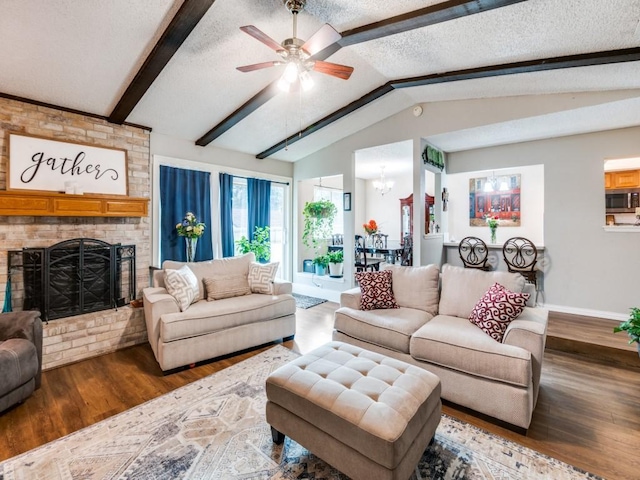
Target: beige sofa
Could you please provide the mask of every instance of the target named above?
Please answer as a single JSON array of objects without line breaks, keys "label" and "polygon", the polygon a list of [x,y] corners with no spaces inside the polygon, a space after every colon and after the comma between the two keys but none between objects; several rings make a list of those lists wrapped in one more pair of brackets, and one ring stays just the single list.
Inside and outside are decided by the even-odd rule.
[{"label": "beige sofa", "polygon": [[291,294],[292,288],[291,283],[276,280],[273,284],[273,294],[250,293],[245,295],[208,301],[204,280],[212,278],[221,280],[239,275],[248,275],[249,267],[255,259],[253,252],[243,256],[187,264],[198,279],[199,299],[182,312],[174,297],[167,292],[164,283],[164,269],[178,269],[186,265],[182,262],[164,261],[162,270],[154,271],[152,286],[143,290],[144,307],[148,338],[156,358],[163,371],[170,370],[277,340],[292,337],[295,333],[295,300]]},{"label": "beige sofa", "polygon": [[335,312],[334,339],[374,351],[420,366],[437,375],[442,383],[442,398],[524,429],[529,427],[538,396],[542,362],[546,339],[548,312],[542,308],[527,306],[521,315],[510,323],[501,342],[496,341],[468,320],[473,307],[495,281],[515,292],[526,290],[524,277],[516,273],[484,271],[444,265],[440,277],[438,266],[404,267],[390,265],[385,268],[392,270],[392,289],[399,309],[360,311],[360,290],[357,288],[341,293],[341,307]]}]

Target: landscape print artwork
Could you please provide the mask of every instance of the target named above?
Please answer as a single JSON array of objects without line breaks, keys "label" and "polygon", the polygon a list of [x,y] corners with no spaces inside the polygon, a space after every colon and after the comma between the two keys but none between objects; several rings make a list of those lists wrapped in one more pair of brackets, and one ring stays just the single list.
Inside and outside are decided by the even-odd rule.
[{"label": "landscape print artwork", "polygon": [[474,178],[469,179],[469,210],[470,226],[487,226],[487,217],[498,218],[500,227],[519,227],[521,223],[521,174],[508,174],[488,177]]}]

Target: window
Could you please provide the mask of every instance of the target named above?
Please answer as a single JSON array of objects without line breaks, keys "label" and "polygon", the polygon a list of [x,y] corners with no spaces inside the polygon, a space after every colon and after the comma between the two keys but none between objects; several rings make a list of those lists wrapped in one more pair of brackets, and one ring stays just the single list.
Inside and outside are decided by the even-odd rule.
[{"label": "window", "polygon": [[[284,279],[283,271],[286,271],[286,264],[288,260],[287,252],[285,251],[287,226],[286,221],[288,208],[286,198],[287,200],[288,185],[275,182],[271,184],[270,207],[270,220],[271,262],[279,262],[280,264],[275,278]],[[248,236],[248,196],[247,179],[239,177],[234,177],[233,184],[233,188],[232,213],[234,240],[239,240],[242,236]]]}]

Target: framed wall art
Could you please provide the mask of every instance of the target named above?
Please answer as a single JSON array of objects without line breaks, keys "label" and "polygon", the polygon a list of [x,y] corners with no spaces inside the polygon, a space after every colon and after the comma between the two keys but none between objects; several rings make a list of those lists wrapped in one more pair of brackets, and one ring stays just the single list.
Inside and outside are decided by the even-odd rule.
[{"label": "framed wall art", "polygon": [[349,192],[345,192],[347,193],[343,193],[343,210],[346,211],[351,211],[352,206],[351,205],[351,193]]},{"label": "framed wall art", "polygon": [[521,227],[521,174],[509,174],[508,175],[477,178],[470,178],[469,183],[469,212],[470,226],[487,226],[487,218],[498,218],[500,227]]},{"label": "framed wall art", "polygon": [[[7,190],[28,190],[117,195],[128,195],[127,151],[123,149],[100,147],[72,142],[54,140],[28,135],[11,133],[9,139],[9,162],[7,182]],[[69,192],[69,185],[75,186],[75,192]]]}]

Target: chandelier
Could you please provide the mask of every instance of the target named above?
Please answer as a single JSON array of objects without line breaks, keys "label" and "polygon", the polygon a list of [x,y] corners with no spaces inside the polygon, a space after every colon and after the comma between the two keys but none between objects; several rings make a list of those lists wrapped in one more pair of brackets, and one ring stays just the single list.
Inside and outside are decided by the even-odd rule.
[{"label": "chandelier", "polygon": [[372,183],[374,188],[380,192],[383,196],[391,190],[394,184],[394,182],[390,180],[386,180],[384,171],[385,167],[383,165],[381,168],[381,174],[379,180],[374,180]]}]

